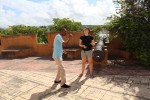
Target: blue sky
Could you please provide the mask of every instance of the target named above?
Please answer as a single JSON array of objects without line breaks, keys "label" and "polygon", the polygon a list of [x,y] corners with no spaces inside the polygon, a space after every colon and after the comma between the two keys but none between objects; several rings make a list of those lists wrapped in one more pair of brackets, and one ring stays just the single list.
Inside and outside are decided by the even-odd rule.
[{"label": "blue sky", "polygon": [[[27,0],[30,1],[34,2],[39,3],[47,1],[50,1],[48,0]],[[95,5],[98,0],[87,0],[89,3]],[[101,0],[101,1],[102,1],[103,0]]]},{"label": "blue sky", "polygon": [[49,25],[54,23],[53,22],[52,19],[55,18],[69,18],[87,25],[100,25],[104,24],[107,20],[106,19],[110,14],[114,14],[115,12],[115,8],[113,3],[112,0],[0,0],[0,27],[8,27],[8,26],[21,24],[33,26]]}]

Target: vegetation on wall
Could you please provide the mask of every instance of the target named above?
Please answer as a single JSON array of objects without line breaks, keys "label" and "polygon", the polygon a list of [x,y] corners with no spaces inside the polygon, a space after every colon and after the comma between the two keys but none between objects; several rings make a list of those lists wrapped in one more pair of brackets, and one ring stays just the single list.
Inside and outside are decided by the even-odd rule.
[{"label": "vegetation on wall", "polygon": [[[29,34],[37,34],[37,37],[38,43],[46,43],[48,42],[47,37],[47,33],[50,32],[58,32],[60,28],[64,27],[69,31],[82,31],[84,26],[84,25],[81,24],[81,22],[77,22],[68,18],[61,18],[63,19],[58,18],[54,18],[53,21],[53,25],[46,26],[36,27],[38,26],[33,26],[17,25],[11,26],[5,29],[2,29],[1,27],[0,31],[0,35],[14,35]],[[88,25],[88,26],[92,31],[95,34],[96,38],[95,36],[96,40],[98,37],[98,33],[102,28],[102,26],[94,25]]]},{"label": "vegetation on wall", "polygon": [[37,34],[37,35],[38,39],[37,37],[38,43],[47,43],[47,36],[46,38],[47,33],[47,29],[45,28],[44,28],[33,26],[18,25],[14,25],[16,26],[10,26],[9,28],[5,29],[0,29],[0,35],[16,35],[27,34],[25,35],[30,34]]},{"label": "vegetation on wall", "polygon": [[45,26],[43,27],[42,25],[41,27],[33,26],[18,25],[10,26],[9,28],[5,29],[0,29],[0,35],[13,35],[28,34],[37,34],[37,37],[38,43],[46,43],[48,42],[47,38],[47,34],[50,30],[50,32],[55,32],[59,31],[60,28],[64,27],[69,31],[80,31],[82,30],[82,26],[81,22],[76,22],[73,20],[67,19],[69,18],[64,18],[60,19],[58,18],[54,18],[53,20],[54,24],[53,25]]},{"label": "vegetation on wall", "polygon": [[109,16],[110,22],[106,24],[107,29],[108,29],[111,31],[116,32],[116,34],[122,38],[125,42],[125,46],[127,50],[135,55],[142,63],[143,64],[148,66],[149,64],[150,66],[150,42],[149,44],[150,38],[150,0],[116,0],[115,3],[115,4],[119,6],[117,6],[117,14],[110,17]]}]

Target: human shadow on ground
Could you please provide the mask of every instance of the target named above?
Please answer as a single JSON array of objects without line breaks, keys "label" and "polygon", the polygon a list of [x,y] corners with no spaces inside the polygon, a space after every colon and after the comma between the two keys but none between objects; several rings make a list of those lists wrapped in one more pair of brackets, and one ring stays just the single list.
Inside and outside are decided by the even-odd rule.
[{"label": "human shadow on ground", "polygon": [[61,88],[57,89],[56,90],[57,86],[57,85],[61,86],[59,85],[61,84],[53,84],[51,88],[49,88],[44,91],[32,94],[29,100],[41,100],[45,98],[47,98],[54,95],[58,94],[60,94],[56,96],[61,97],[63,97],[67,95],[69,93],[73,92],[73,95],[75,93],[79,93],[77,92],[81,89],[82,85],[84,85],[85,82],[90,78],[89,75],[89,68],[87,65],[86,70],[88,67],[88,70],[85,75],[85,77],[81,75],[78,75],[72,79],[70,79],[74,81],[71,81],[70,86],[72,86],[68,89]]},{"label": "human shadow on ground", "polygon": [[[150,76],[146,76],[132,75],[108,75],[100,73],[99,72],[100,70],[101,72],[101,68],[94,68],[94,74],[95,74],[94,78],[94,82],[96,82],[100,85],[99,86],[95,86],[98,84],[93,84],[93,87],[100,87],[97,89],[100,89],[106,92],[106,94],[116,98],[116,99],[121,100],[119,99],[126,100],[130,100],[131,98],[134,100],[139,100],[137,99],[145,100],[149,100],[150,98],[150,94],[149,96],[150,90],[150,83],[149,85],[150,80]],[[79,75],[73,78],[70,83],[71,87],[70,89],[61,89],[63,88],[56,89],[56,88],[58,84],[53,84],[53,86],[52,87],[45,90],[45,91],[33,94],[32,95],[30,99],[31,100],[41,100],[47,98],[51,98],[49,97],[55,96],[59,98],[59,97],[63,97],[67,98],[66,95],[69,94],[74,94],[80,92],[80,90],[85,83],[89,78],[89,71],[88,69],[84,78],[80,77]],[[111,88],[106,88],[106,87],[110,87]],[[125,68],[124,71],[126,71]],[[87,66],[86,68],[88,68]],[[98,72],[96,72],[97,70]]]},{"label": "human shadow on ground", "polygon": [[54,90],[55,90],[58,84],[53,84],[50,89],[46,89],[45,91],[32,94],[29,100],[42,100],[43,96],[44,96],[48,94]]},{"label": "human shadow on ground", "polygon": [[[99,83],[102,82],[102,84],[98,84],[105,87],[109,87],[111,88],[107,90],[107,94],[111,96],[116,96],[116,99],[120,100],[150,100],[150,82],[150,78],[149,74],[143,74],[145,75],[139,74],[143,72],[139,70],[141,69],[145,69],[140,67],[143,67],[138,64],[133,64],[134,62],[129,63],[119,62],[119,65],[117,62],[117,64],[113,66],[113,65],[106,67],[108,68],[103,68],[99,66],[94,66],[94,74],[95,72],[98,76],[97,79],[98,79],[102,78],[100,79],[104,81],[99,81]],[[129,73],[130,70],[133,70],[133,73]],[[137,68],[138,66],[139,68],[139,69]],[[114,71],[115,73],[112,72]],[[114,67],[116,68],[113,68]],[[120,67],[122,68],[119,68]],[[110,68],[112,69],[109,69]],[[105,88],[104,89],[105,91]]]},{"label": "human shadow on ground", "polygon": [[109,76],[113,78],[107,78],[109,77],[105,75],[102,77],[107,79],[104,81],[103,82],[103,86],[108,86],[111,88],[107,91],[108,93],[106,94],[109,94],[111,96],[117,96],[115,97],[119,100],[121,99],[122,100],[150,100],[150,90],[149,86],[150,86],[149,82],[150,80],[150,76],[133,76],[117,75],[111,75]]}]

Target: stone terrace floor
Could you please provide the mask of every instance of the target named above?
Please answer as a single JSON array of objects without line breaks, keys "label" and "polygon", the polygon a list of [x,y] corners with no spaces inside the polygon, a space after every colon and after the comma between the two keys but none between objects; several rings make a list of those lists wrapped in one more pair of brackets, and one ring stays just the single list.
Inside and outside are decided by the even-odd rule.
[{"label": "stone terrace floor", "polygon": [[[140,70],[135,70],[131,68],[126,70],[126,66],[119,70],[115,69],[115,68],[119,66],[114,65],[114,70],[114,72],[112,68],[108,67],[103,69],[98,66],[94,69],[94,78],[90,78],[89,76],[88,67],[85,71],[85,72],[84,76],[80,77],[79,76],[79,75],[81,71],[81,60],[76,60],[64,61],[64,65],[66,70],[67,85],[68,84],[72,85],[70,89],[62,89],[59,84],[54,84],[53,82],[55,78],[57,70],[57,68],[54,62],[55,61],[50,61],[49,58],[37,57],[28,57],[30,58],[16,59],[0,59],[0,100],[150,100],[150,72],[146,70],[141,70],[145,72],[144,76],[142,73],[140,68]],[[110,69],[112,70],[107,70]],[[134,72],[137,71],[136,73]],[[126,73],[129,72],[131,73]]]}]

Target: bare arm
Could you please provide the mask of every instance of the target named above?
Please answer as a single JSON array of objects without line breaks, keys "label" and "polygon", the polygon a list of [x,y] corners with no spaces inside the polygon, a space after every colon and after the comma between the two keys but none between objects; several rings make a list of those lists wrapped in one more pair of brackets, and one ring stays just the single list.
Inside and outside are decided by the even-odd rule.
[{"label": "bare arm", "polygon": [[72,34],[69,34],[69,36],[67,40],[63,42],[63,46],[66,46],[70,40],[70,39],[72,36]]},{"label": "bare arm", "polygon": [[65,41],[63,43],[63,45],[69,44],[67,43],[70,41],[70,37]]},{"label": "bare arm", "polygon": [[95,46],[95,41],[93,39],[91,42],[92,47],[93,46]]}]

